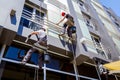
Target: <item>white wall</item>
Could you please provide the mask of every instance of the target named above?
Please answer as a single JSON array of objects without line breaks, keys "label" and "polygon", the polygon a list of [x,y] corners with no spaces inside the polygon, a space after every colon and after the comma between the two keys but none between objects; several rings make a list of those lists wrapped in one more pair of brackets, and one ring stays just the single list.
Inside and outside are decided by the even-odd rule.
[{"label": "white wall", "polygon": [[[14,31],[17,31],[19,23],[21,16],[22,11],[24,4],[25,0],[1,0],[0,3],[0,25],[6,28],[10,29]],[[14,22],[10,22],[12,21],[11,18],[10,13],[12,9],[16,11],[16,13],[14,19],[15,20],[17,20],[13,23]]]}]

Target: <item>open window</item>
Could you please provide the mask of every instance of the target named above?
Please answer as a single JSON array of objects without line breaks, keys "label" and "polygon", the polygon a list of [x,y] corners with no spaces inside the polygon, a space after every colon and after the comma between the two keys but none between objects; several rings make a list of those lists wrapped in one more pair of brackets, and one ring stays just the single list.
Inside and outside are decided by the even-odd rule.
[{"label": "open window", "polygon": [[20,22],[20,26],[29,28],[35,30],[41,29],[39,28],[43,25],[41,24],[44,24],[44,18],[46,14],[46,12],[45,11],[41,9],[40,11],[38,8],[39,7],[33,7],[32,4],[30,4],[26,2],[23,9],[22,16]]},{"label": "open window", "polygon": [[98,53],[98,55],[100,55],[105,58],[106,58],[106,56],[103,48],[101,42],[101,38],[99,36],[92,33],[91,32],[91,37],[95,46],[96,50]]},{"label": "open window", "polygon": [[120,25],[116,22],[114,22],[118,30],[120,31]]},{"label": "open window", "polygon": [[87,27],[93,29],[95,29],[95,27],[90,16],[84,13],[82,13],[84,18],[84,20],[86,24]]},{"label": "open window", "polygon": [[87,10],[85,6],[83,1],[80,0],[79,3],[81,9],[86,10]]},{"label": "open window", "polygon": [[87,6],[84,2],[84,0],[79,0],[78,3],[80,7],[81,10],[86,12],[90,11],[89,10]]}]

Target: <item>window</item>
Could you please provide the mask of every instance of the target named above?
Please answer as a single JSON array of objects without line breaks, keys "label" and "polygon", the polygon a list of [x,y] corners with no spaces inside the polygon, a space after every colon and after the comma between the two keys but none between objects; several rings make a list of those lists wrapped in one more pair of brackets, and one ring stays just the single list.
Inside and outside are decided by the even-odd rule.
[{"label": "window", "polygon": [[46,65],[46,67],[51,68],[57,70],[66,71],[64,72],[74,73],[74,69],[73,64],[69,63],[69,61],[60,59],[58,58],[54,58],[56,57],[51,56],[50,62]]},{"label": "window", "polygon": [[[24,49],[21,49],[14,46],[12,46],[8,47],[8,48],[5,54],[4,53],[4,58],[13,59],[13,60],[22,61],[23,57],[24,57],[28,50]],[[38,64],[38,53],[33,53],[30,59],[31,60],[27,62],[33,64]]]},{"label": "window", "polygon": [[44,19],[45,15],[43,12],[39,12],[40,11],[36,10],[35,14],[36,12],[35,19],[37,22],[41,22],[43,24],[44,23]]},{"label": "window", "polygon": [[30,3],[28,6],[28,2],[26,5],[25,3],[23,10],[21,18],[19,27],[18,32],[18,34],[22,34],[23,27],[25,27],[35,30],[39,30],[41,27],[43,23],[44,25],[44,19],[45,15],[44,11],[40,12],[37,8],[31,6]]},{"label": "window", "polygon": [[85,6],[83,1],[79,1],[80,8],[83,10],[87,11],[86,7]]},{"label": "window", "polygon": [[108,10],[107,12],[108,14],[113,21],[117,21],[117,20]]},{"label": "window", "polygon": [[120,25],[116,22],[114,22],[117,27],[117,28],[120,32]]},{"label": "window", "polygon": [[93,27],[90,21],[91,20],[86,20],[86,23],[87,27],[94,29],[93,28]]},{"label": "window", "polygon": [[[47,73],[46,79],[47,78],[46,80],[76,80],[75,76],[70,75],[66,74],[59,73],[50,71],[45,72]],[[41,80],[43,80],[42,78]]]},{"label": "window", "polygon": [[20,24],[23,26],[28,27],[29,25],[29,20],[25,19],[26,18],[21,18]]},{"label": "window", "polygon": [[[4,65],[4,68],[3,66],[1,72],[3,72],[0,78],[0,80],[35,80],[36,79],[37,71],[35,71],[36,69],[32,67],[25,66],[17,64],[16,64],[9,62],[4,62],[0,64]],[[38,76],[39,80],[44,80],[43,77],[43,71],[41,71],[43,70],[39,71],[39,75]]]},{"label": "window", "polygon": [[32,13],[33,12],[33,8],[27,5],[26,6],[25,4],[23,9],[27,10],[27,11]]},{"label": "window", "polygon": [[40,12],[37,10],[36,9],[36,14],[37,16],[41,16],[42,18],[46,15],[44,13]]},{"label": "window", "polygon": [[87,27],[92,29],[96,29],[95,28],[92,21],[91,22],[91,17],[88,15],[84,13],[82,13]]},{"label": "window", "polygon": [[98,55],[100,55],[106,58],[105,53],[102,46],[100,37],[92,33],[91,32],[91,37],[96,48],[96,50],[98,53]]},{"label": "window", "polygon": [[91,37],[94,43],[97,47],[101,48],[100,43],[100,38],[98,36],[92,35],[91,36]]}]

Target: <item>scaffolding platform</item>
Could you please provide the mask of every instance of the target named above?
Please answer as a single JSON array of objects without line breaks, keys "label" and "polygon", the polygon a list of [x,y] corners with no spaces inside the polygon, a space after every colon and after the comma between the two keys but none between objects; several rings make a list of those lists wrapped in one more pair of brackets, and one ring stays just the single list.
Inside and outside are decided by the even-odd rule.
[{"label": "scaffolding platform", "polygon": [[[27,50],[33,47],[35,48],[40,52],[45,50],[46,51],[51,55],[56,57],[59,58],[63,58],[68,60],[72,60],[73,55],[72,54],[71,52],[67,52],[70,54],[66,55],[65,52],[65,50],[63,50],[52,45],[47,44],[49,45],[45,46],[39,45],[32,45],[37,42],[36,41],[31,39],[29,39],[27,43],[25,43],[26,37],[20,36],[22,35],[17,35],[12,42],[12,45],[17,47],[21,49],[26,49]],[[62,53],[59,53],[60,51]],[[58,50],[59,52],[57,52]]]}]

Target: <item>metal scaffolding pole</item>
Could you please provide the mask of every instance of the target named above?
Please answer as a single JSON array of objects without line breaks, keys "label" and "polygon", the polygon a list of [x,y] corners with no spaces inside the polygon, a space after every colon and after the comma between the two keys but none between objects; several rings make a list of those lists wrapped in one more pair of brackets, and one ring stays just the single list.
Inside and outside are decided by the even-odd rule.
[{"label": "metal scaffolding pole", "polygon": [[118,80],[117,76],[115,74],[115,79]]},{"label": "metal scaffolding pole", "polygon": [[44,69],[43,67],[44,73],[44,80],[46,80],[46,63],[44,63]]},{"label": "metal scaffolding pole", "polygon": [[[97,67],[96,65],[95,68],[97,72],[99,80],[101,80],[101,77]],[[92,61],[96,64],[95,60]]]},{"label": "metal scaffolding pole", "polygon": [[[81,80],[79,79],[78,78],[78,72],[76,64],[75,55],[74,43],[77,43],[74,41],[70,41],[72,42],[72,46],[73,58],[73,65],[75,73],[76,80]],[[75,46],[76,46],[76,45],[75,44]]]},{"label": "metal scaffolding pole", "polygon": [[6,45],[7,44],[3,44],[0,52],[0,63],[1,63],[2,58],[5,51]]}]

